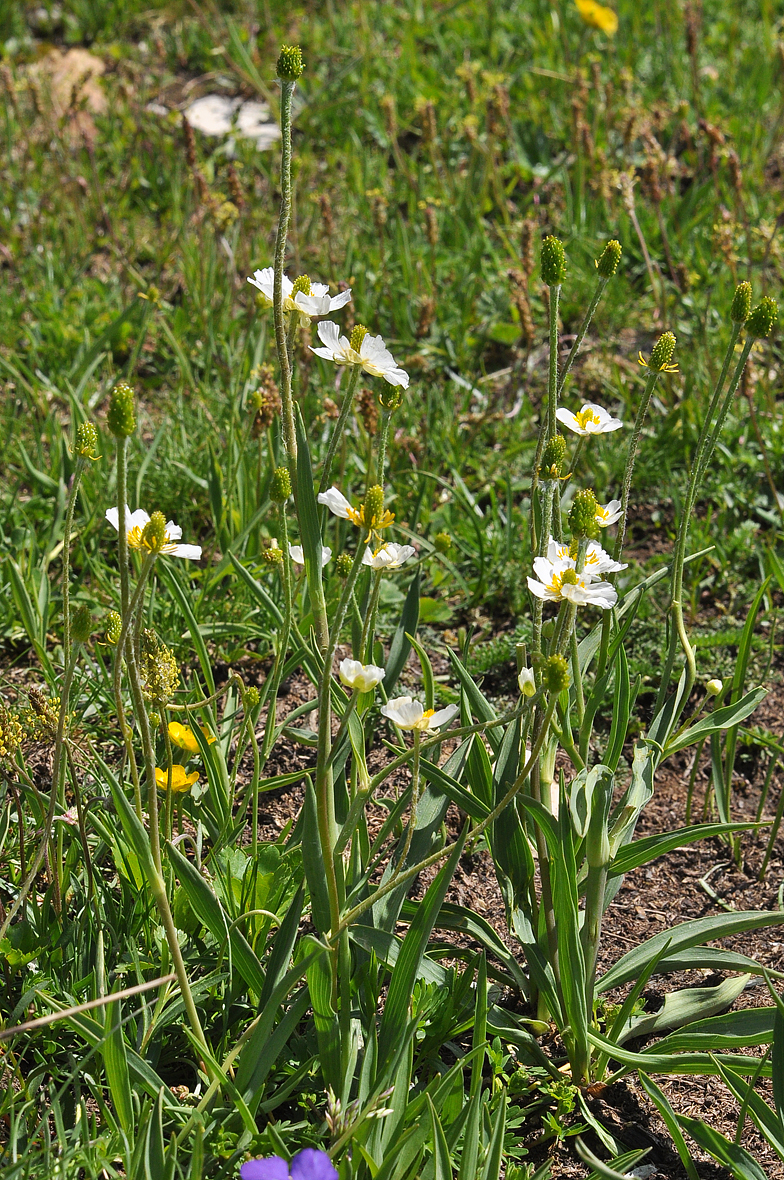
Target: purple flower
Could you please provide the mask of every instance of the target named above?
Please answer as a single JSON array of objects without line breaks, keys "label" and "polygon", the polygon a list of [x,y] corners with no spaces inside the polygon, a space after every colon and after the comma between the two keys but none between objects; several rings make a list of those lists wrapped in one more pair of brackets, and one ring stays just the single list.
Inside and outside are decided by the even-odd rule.
[{"label": "purple flower", "polygon": [[241,1180],[338,1180],[338,1174],[325,1152],[311,1148],[305,1148],[297,1153],[293,1158],[290,1165],[281,1157],[275,1156],[251,1160],[242,1165],[240,1172]]}]

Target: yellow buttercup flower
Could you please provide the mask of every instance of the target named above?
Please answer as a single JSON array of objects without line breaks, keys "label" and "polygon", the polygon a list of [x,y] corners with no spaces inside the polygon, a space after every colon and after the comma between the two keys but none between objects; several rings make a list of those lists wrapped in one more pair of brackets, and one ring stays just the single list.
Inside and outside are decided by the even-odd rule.
[{"label": "yellow buttercup flower", "polygon": [[[194,732],[191,728],[178,722],[171,721],[168,726],[169,737],[173,744],[191,753],[199,753],[199,745]],[[201,731],[209,745],[218,740],[210,734],[206,726],[201,726]]]},{"label": "yellow buttercup flower", "polygon": [[[188,774],[182,764],[172,764],[171,790],[178,793],[187,792],[193,784],[197,782],[200,776],[198,770]],[[168,770],[155,767],[156,782],[159,788],[164,791],[168,789]]]},{"label": "yellow buttercup flower", "polygon": [[592,27],[600,30],[609,36],[613,36],[616,32],[618,27],[618,17],[614,10],[598,3],[594,0],[575,0],[576,7],[583,20]]}]

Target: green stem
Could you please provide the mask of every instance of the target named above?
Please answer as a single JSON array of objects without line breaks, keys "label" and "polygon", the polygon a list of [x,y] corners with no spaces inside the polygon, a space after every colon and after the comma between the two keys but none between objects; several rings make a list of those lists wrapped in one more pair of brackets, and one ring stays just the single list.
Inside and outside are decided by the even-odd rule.
[{"label": "green stem", "polygon": [[352,366],[339,415],[331,436],[319,486],[319,493],[323,493],[329,488],[329,480],[333,461],[339,443],[343,436],[347,420],[353,404],[356,391],[362,371],[361,366],[357,364]]},{"label": "green stem", "polygon": [[579,329],[576,337],[563,368],[558,385],[558,396],[562,395],[567,376],[573,365],[582,345],[584,338],[609,280],[605,277],[599,277],[591,302]]},{"label": "green stem", "polygon": [[70,547],[74,513],[78,490],[82,475],[87,462],[81,455],[77,460],[66,509],[64,528],[64,540],[62,562],[62,586],[64,633],[64,653],[70,652],[71,644],[70,585]]},{"label": "green stem", "polygon": [[549,287],[550,296],[549,305],[549,370],[548,393],[548,433],[551,438],[556,433],[556,414],[559,388],[558,377],[558,316],[561,285],[557,284]]},{"label": "green stem", "polygon": [[[127,501],[127,437],[117,438],[118,560],[119,566],[121,614],[123,621],[128,617],[130,601],[129,564],[126,511]],[[125,653],[125,640],[117,643],[113,680],[115,707],[122,734],[132,778],[136,814],[141,822],[143,814],[140,779],[133,744],[133,735],[126,718],[121,688],[122,661],[124,653],[129,666],[135,662],[135,653],[130,649]]]},{"label": "green stem", "polygon": [[172,803],[173,753],[166,718],[165,711],[162,711],[161,727],[164,735],[167,763],[166,804],[164,826],[164,838],[170,841],[172,837]]},{"label": "green stem", "polygon": [[374,575],[374,581],[369,602],[364,621],[360,645],[360,659],[364,662],[372,662],[372,649],[375,630],[375,621],[380,593],[380,588],[383,574],[381,570],[375,570]]},{"label": "green stem", "polygon": [[389,426],[391,414],[391,410],[383,410],[382,415],[379,433],[378,450],[377,471],[377,483],[383,487],[384,485],[386,457]]},{"label": "green stem", "polygon": [[276,239],[274,261],[273,310],[276,343],[280,373],[280,390],[282,405],[282,420],[284,440],[291,467],[292,479],[296,490],[296,469],[297,447],[292,391],[292,376],[283,306],[283,275],[292,201],[291,168],[291,107],[294,82],[281,79],[281,94],[280,113],[282,152],[281,159],[281,202]]},{"label": "green stem", "polygon": [[418,816],[420,767],[420,753],[421,731],[413,729],[413,756],[411,794],[411,811],[406,833],[404,844],[398,859],[398,865],[390,880],[395,881],[399,876],[409,852]]},{"label": "green stem", "polygon": [[621,510],[614,548],[614,560],[619,561],[624,546],[627,523],[627,515],[631,484],[638,446],[644,421],[652,395],[660,374],[659,370],[650,370],[638,408],[628,449],[622,487]]},{"label": "green stem", "polygon": [[281,504],[279,515],[281,526],[283,560],[281,568],[284,592],[284,619],[282,631],[279,637],[273,670],[269,679],[268,710],[262,747],[261,760],[262,767],[266,762],[275,740],[277,694],[279,689],[287,653],[293,615],[293,600],[292,575],[285,504]]}]

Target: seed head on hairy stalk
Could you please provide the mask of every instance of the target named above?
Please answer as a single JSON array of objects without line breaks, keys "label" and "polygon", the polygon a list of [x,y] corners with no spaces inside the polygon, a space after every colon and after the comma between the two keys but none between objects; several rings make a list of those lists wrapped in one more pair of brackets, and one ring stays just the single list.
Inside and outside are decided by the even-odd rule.
[{"label": "seed head on hairy stalk", "polygon": [[616,274],[622,253],[622,248],[620,243],[616,240],[609,240],[607,243],[603,252],[599,259],[595,260],[595,264],[599,278],[608,279],[612,277]]},{"label": "seed head on hairy stalk", "polygon": [[115,645],[119,642],[122,628],[122,619],[118,611],[110,610],[107,615],[105,634],[106,644]]},{"label": "seed head on hairy stalk", "polygon": [[77,426],[75,443],[73,450],[74,455],[85,460],[94,461],[99,458],[96,452],[98,433],[94,424],[90,422],[82,422]]},{"label": "seed head on hairy stalk", "polygon": [[274,471],[271,482],[270,489],[270,498],[272,502],[281,505],[291,496],[292,492],[291,476],[288,468],[284,466],[280,466]]},{"label": "seed head on hairy stalk", "polygon": [[107,420],[107,425],[113,436],[119,440],[130,437],[134,432],[136,426],[135,405],[135,394],[133,389],[126,381],[122,380],[116,383],[111,392]]},{"label": "seed head on hairy stalk", "polygon": [[760,339],[770,336],[776,324],[778,313],[777,302],[769,297],[764,297],[758,305],[750,313],[745,323],[746,332],[751,338]]},{"label": "seed head on hairy stalk", "polygon": [[300,78],[305,68],[301,48],[293,45],[282,45],[276,67],[277,77],[283,81],[294,82]]},{"label": "seed head on hairy stalk", "polygon": [[446,555],[450,551],[452,544],[452,537],[448,532],[442,531],[435,534],[433,541],[435,551],[442,555]]},{"label": "seed head on hairy stalk", "polygon": [[283,561],[283,552],[281,548],[274,544],[263,549],[261,555],[263,561],[272,566],[281,565]]},{"label": "seed head on hairy stalk", "polygon": [[750,282],[744,281],[737,286],[731,305],[730,316],[733,323],[744,325],[749,318],[751,310],[752,287]]},{"label": "seed head on hairy stalk", "polygon": [[563,243],[556,237],[549,235],[542,242],[540,258],[541,276],[544,283],[550,287],[561,286],[566,279],[566,263]]},{"label": "seed head on hairy stalk", "polygon": [[146,700],[161,708],[167,704],[173,695],[179,683],[179,666],[171,651],[151,629],[144,629],[141,636],[140,651],[141,658],[140,671],[143,682],[143,694]]},{"label": "seed head on hairy stalk", "polygon": [[599,534],[599,529],[596,521],[598,506],[593,489],[584,489],[576,492],[569,514],[568,523],[573,536],[578,540],[587,539],[595,539]]},{"label": "seed head on hairy stalk", "polygon": [[676,339],[672,332],[664,332],[655,343],[648,361],[644,358],[641,350],[638,354],[638,363],[642,366],[648,368],[654,373],[662,372],[671,373],[678,373],[678,365],[672,363]]},{"label": "seed head on hairy stalk", "polygon": [[542,672],[542,679],[544,686],[549,693],[560,693],[569,687],[570,681],[569,665],[567,660],[562,654],[555,654],[548,657],[544,664]]},{"label": "seed head on hairy stalk", "polygon": [[562,473],[562,467],[566,454],[566,442],[563,436],[557,433],[549,438],[543,450],[541,464],[539,471],[543,479],[556,480],[566,478]]}]

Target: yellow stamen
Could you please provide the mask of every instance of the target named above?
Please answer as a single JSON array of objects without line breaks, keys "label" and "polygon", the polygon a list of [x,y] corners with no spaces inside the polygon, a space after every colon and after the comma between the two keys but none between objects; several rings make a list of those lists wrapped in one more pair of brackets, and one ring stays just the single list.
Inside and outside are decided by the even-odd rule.
[{"label": "yellow stamen", "polygon": [[575,414],[575,418],[581,428],[585,430],[588,423],[593,423],[600,426],[601,419],[592,410],[587,409],[579,411]]}]

